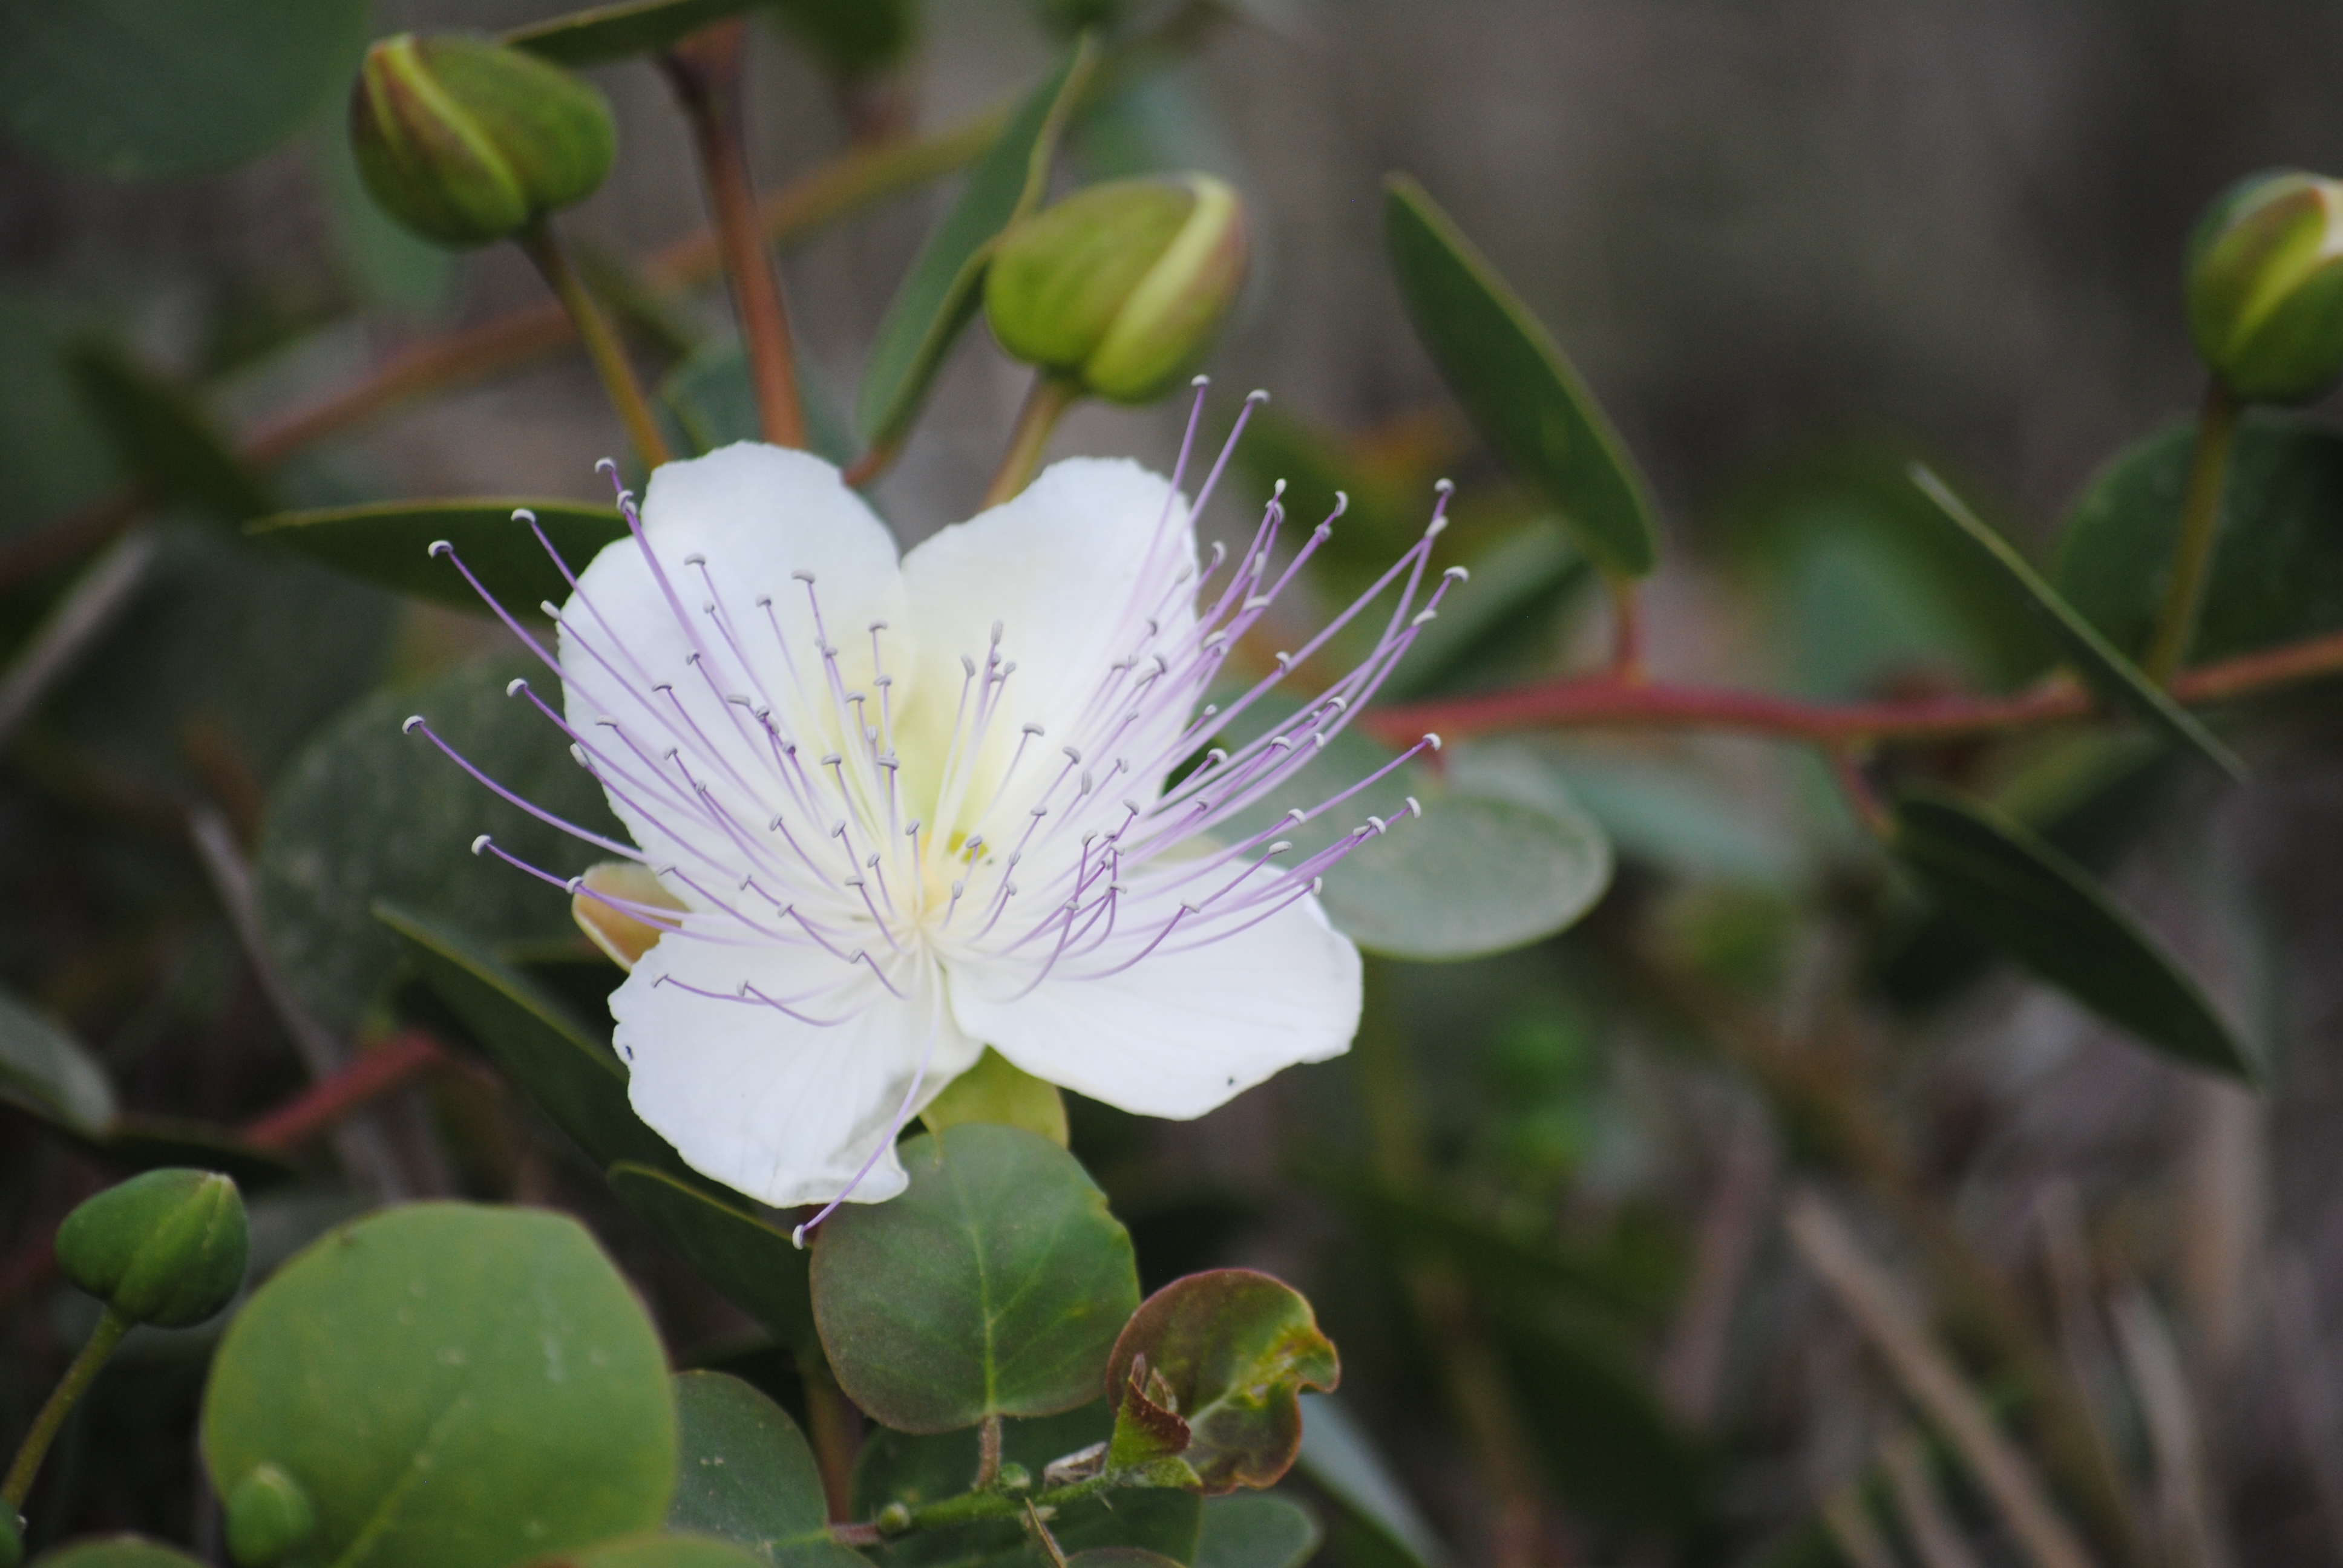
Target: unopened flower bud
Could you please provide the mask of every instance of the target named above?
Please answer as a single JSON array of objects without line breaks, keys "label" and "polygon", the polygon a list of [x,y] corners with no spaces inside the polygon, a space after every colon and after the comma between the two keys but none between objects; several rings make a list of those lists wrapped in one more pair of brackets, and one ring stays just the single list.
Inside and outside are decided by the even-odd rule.
[{"label": "unopened flower bud", "polygon": [[1020,360],[1066,375],[1089,394],[1115,402],[1139,403],[1158,396],[1204,355],[1242,284],[1250,255],[1242,205],[1231,186],[1207,176],[1121,180],[1086,188],[1017,225],[1002,236],[989,266],[985,286],[987,318],[1002,349]]},{"label": "unopened flower bud", "polygon": [[225,1508],[226,1538],[230,1555],[246,1568],[271,1568],[302,1548],[316,1532],[317,1522],[315,1508],[307,1493],[292,1477],[276,1464],[263,1462],[228,1493]]},{"label": "unopened flower bud", "polygon": [[2318,396],[2343,372],[2343,184],[2294,170],[2258,174],[2230,188],[2200,217],[2187,250],[2187,289],[2190,324],[2199,353],[2234,396],[2249,402],[2299,403]]},{"label": "unopened flower bud", "polygon": [[600,186],[615,154],[615,132],[608,106],[597,89],[561,67],[525,52],[469,36],[402,34],[377,41],[366,55],[350,102],[349,126],[357,167],[375,200],[403,225],[433,240],[457,246],[480,245],[511,236],[541,216],[580,201]]},{"label": "unopened flower bud", "polygon": [[629,970],[677,923],[663,920],[658,911],[685,912],[686,907],[664,888],[651,869],[633,862],[608,861],[592,866],[579,878],[572,895],[572,918],[592,942],[622,969]]},{"label": "unopened flower bud", "polygon": [[130,1322],[169,1328],[190,1326],[212,1316],[227,1304],[244,1282],[249,1235],[246,1211],[235,1182],[226,1175],[186,1169],[152,1171],[90,1198],[70,1212],[57,1231],[54,1249],[65,1277]]}]

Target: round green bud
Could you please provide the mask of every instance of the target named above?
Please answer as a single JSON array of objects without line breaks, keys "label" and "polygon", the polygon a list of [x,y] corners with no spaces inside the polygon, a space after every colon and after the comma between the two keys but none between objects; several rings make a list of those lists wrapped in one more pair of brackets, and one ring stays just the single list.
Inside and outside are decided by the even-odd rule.
[{"label": "round green bud", "polygon": [[55,1236],[55,1255],[65,1278],[133,1322],[183,1328],[207,1320],[228,1303],[244,1282],[248,1252],[247,1217],[236,1184],[226,1175],[186,1169],[152,1171],[90,1198],[69,1213]]},{"label": "round green bud", "polygon": [[263,1462],[228,1493],[225,1508],[226,1540],[231,1555],[246,1568],[271,1568],[304,1546],[316,1532],[317,1521],[312,1502],[292,1477],[276,1464]]},{"label": "round green bud", "polygon": [[2199,219],[2187,249],[2187,294],[2189,320],[2198,352],[2232,394],[2247,401],[2295,404],[2317,397],[2343,374],[2343,184],[2297,171],[2274,171],[2253,176],[2227,190]]},{"label": "round green bud", "polygon": [[1013,358],[1066,375],[1091,395],[1114,402],[1141,403],[1161,395],[1203,356],[1241,289],[1250,257],[1242,204],[1230,186],[1207,176],[1121,180],[1089,187],[1016,225],[1002,236],[989,265],[983,294],[988,320],[998,342]]},{"label": "round green bud", "polygon": [[469,36],[402,34],[377,41],[367,53],[349,105],[349,128],[356,161],[369,193],[387,212],[413,231],[450,246],[478,246],[508,236],[544,215],[580,201],[599,186],[615,156],[615,130],[607,103],[597,89],[561,67],[525,52]]}]

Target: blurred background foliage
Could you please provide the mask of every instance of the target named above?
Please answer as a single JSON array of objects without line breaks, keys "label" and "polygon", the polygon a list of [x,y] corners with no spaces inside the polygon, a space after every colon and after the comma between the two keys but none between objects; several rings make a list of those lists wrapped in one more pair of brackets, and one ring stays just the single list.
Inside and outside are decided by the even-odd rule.
[{"label": "blurred background foliage", "polygon": [[[1340,1568],[1624,1562],[2046,1562],[1890,1351],[1891,1328],[1933,1322],[1956,1376],[2104,1562],[2310,1563],[2343,1559],[2343,1152],[2339,1152],[2343,787],[2330,692],[2313,686],[2224,725],[2255,766],[2250,789],[2130,734],[1902,747],[1877,772],[1987,798],[2099,877],[2182,957],[2260,1060],[2260,1092],[2180,1068],[1993,957],[1886,859],[1809,754],[1689,732],[1525,734],[1453,758],[1452,783],[1594,826],[1550,861],[1594,912],[1561,937],[1464,964],[1373,961],[1368,1028],[1349,1060],[1292,1071],[1193,1126],[1071,1105],[1073,1146],[1133,1233],[1144,1288],[1219,1263],[1267,1267],[1305,1290],[1345,1360],[1340,1403],[1314,1402],[1301,1483]],[[2300,5],[1532,2],[794,1],[754,29],[748,124],[759,186],[803,194],[808,217],[782,249],[813,445],[848,457],[865,357],[980,133],[865,209],[825,215],[821,171],[1014,103],[1083,25],[1106,28],[1109,59],[1068,132],[1058,188],[1139,171],[1206,169],[1245,195],[1254,278],[1213,359],[1215,417],[1268,387],[1222,530],[1282,477],[1299,518],[1350,505],[1306,591],[1342,605],[1423,526],[1435,477],[1460,484],[1447,549],[1475,578],[1387,693],[1407,700],[1500,689],[1604,656],[1603,592],[1543,493],[1483,447],[1410,327],[1383,242],[1384,171],[1419,178],[1569,351],[1651,480],[1665,564],[1643,596],[1653,675],[1845,701],[2018,689],[2058,650],[1905,474],[1916,457],[1950,475],[2120,649],[2137,652],[2158,590],[2200,378],[2178,303],[2179,249],[2194,213],[2245,169],[2343,166],[2332,88],[2343,17]],[[288,1151],[249,1129],[356,1046],[469,1037],[370,909],[377,898],[473,926],[587,1019],[617,978],[536,889],[461,853],[482,829],[527,850],[528,832],[394,731],[423,690],[476,758],[508,743],[492,625],[336,574],[235,526],[275,510],[443,495],[602,498],[592,462],[626,444],[576,350],[481,352],[471,374],[310,439],[291,417],[452,334],[542,307],[541,285],[508,249],[450,256],[407,236],[365,199],[342,131],[345,88],[367,38],[402,28],[521,28],[555,10],[534,0],[0,5],[0,1431],[21,1428],[86,1324],[41,1256],[59,1213],[106,1179],[165,1160],[234,1168],[253,1192],[255,1275],[369,1201],[435,1192],[561,1207],[583,1216],[639,1287],[676,1354],[799,1397],[768,1334],[673,1259],[530,1101],[473,1063],[436,1071],[323,1142]],[[566,223],[586,273],[656,378],[671,439],[696,449],[754,427],[723,292],[652,258],[706,223],[667,84],[635,62],[589,67],[622,127],[615,173]],[[2247,419],[2201,654],[2245,652],[2343,626],[2343,462],[2323,407]],[[186,1436],[216,1329],[136,1334],[61,1442],[30,1537],[133,1528],[216,1546],[219,1521]],[[1027,379],[975,331],[942,364],[926,416],[870,493],[907,543],[973,508]],[[1083,406],[1051,447],[1171,463],[1178,411]],[[136,582],[61,671],[40,659],[109,560]],[[1421,936],[1437,911],[1382,882],[1357,916]],[[1910,1307],[1860,1312],[1862,1267],[1895,1276]],[[154,526],[100,542],[126,483]],[[537,799],[580,783],[556,756]]]}]

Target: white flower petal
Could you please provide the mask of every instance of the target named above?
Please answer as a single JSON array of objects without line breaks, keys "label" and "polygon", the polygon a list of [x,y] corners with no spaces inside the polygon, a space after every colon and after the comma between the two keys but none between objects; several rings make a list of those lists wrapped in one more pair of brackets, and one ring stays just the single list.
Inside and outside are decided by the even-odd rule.
[{"label": "white flower petal", "polygon": [[952,970],[951,1000],[962,1029],[1033,1075],[1134,1113],[1184,1120],[1201,1115],[1287,1066],[1341,1055],[1356,1032],[1362,1003],[1362,964],[1354,945],[1330,928],[1315,900],[1307,897],[1236,937],[1182,952],[1158,950],[1120,973],[1097,979],[1050,978],[1021,998],[1022,976],[1005,967]]},{"label": "white flower petal", "polygon": [[[761,831],[772,815],[790,808],[758,709],[812,758],[849,749],[818,648],[808,586],[792,574],[809,572],[846,688],[871,690],[871,621],[890,621],[883,647],[908,677],[912,653],[894,546],[890,533],[830,465],[801,452],[744,442],[655,470],[641,507],[645,535],[664,572],[665,587],[632,538],[607,546],[580,577],[580,589],[563,608],[560,653],[570,726],[637,782],[631,789],[603,767],[613,809],[654,863],[714,868],[748,859],[682,780],[686,775],[709,788],[738,820]],[[677,894],[703,908],[705,898],[675,885]]]},{"label": "white flower petal", "polygon": [[[983,1048],[957,1028],[934,965],[925,964],[905,1000],[890,995],[864,967],[856,980],[839,960],[816,948],[729,946],[670,935],[648,952],[612,998],[617,1042],[631,1070],[629,1099],[638,1114],[696,1170],[776,1207],[820,1202],[840,1196],[890,1127],[934,1032],[934,1043],[913,1112],[977,1060]],[[786,999],[820,988],[828,993],[799,1005],[809,1017],[827,1019],[862,1010],[847,1022],[820,1027],[756,1002],[729,1000],[745,979],[768,998]],[[890,1145],[850,1198],[877,1202],[900,1193],[907,1180]]]},{"label": "white flower petal", "polygon": [[[1001,656],[1016,663],[962,803],[948,827],[974,831],[1028,723],[1043,727],[984,830],[998,839],[1065,765],[1061,747],[1081,744],[1079,723],[1104,682],[1128,692],[1132,676],[1115,677],[1110,667],[1148,646],[1176,642],[1194,626],[1191,586],[1176,587],[1178,575],[1196,563],[1186,502],[1173,496],[1169,481],[1126,459],[1080,458],[1053,464],[1016,498],[931,537],[907,555],[902,570],[910,615],[920,628],[918,689],[902,728],[939,763],[949,746],[965,678],[963,656],[983,668],[996,620],[1003,626]],[[1161,778],[1119,783],[1115,793],[1153,795]],[[1163,722],[1176,727],[1184,711],[1155,725],[1147,739],[1164,741]],[[1127,733],[1113,747],[1123,753],[1143,743]],[[1103,777],[1112,759],[1101,756],[1093,766]]]}]

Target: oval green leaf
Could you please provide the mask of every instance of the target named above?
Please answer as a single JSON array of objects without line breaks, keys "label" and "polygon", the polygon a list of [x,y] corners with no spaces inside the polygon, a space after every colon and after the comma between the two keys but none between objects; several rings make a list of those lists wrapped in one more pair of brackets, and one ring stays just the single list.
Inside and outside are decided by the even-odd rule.
[{"label": "oval green leaf", "polygon": [[[1318,1328],[1307,1299],[1275,1278],[1246,1269],[1223,1269],[1185,1277],[1160,1290],[1133,1315],[1114,1345],[1108,1373],[1108,1398],[1117,1413],[1112,1459],[1139,1461],[1174,1453],[1185,1461],[1207,1495],[1272,1485],[1292,1465],[1301,1442],[1300,1391],[1332,1391],[1340,1381],[1340,1362],[1333,1345]],[[1161,1440],[1173,1425],[1184,1428],[1185,1446],[1166,1449]]]},{"label": "oval green leaf", "polygon": [[504,695],[513,677],[548,678],[541,664],[492,657],[418,686],[395,689],[360,701],[321,732],[277,779],[256,865],[263,922],[271,950],[300,999],[330,1025],[352,1027],[391,980],[402,955],[397,937],[374,919],[373,905],[381,900],[506,952],[533,945],[570,950],[582,943],[561,892],[470,847],[482,831],[518,858],[559,877],[575,876],[606,855],[491,794],[420,735],[401,732],[406,717],[423,713],[437,734],[504,787],[567,820],[608,834],[618,833],[594,779],[573,762],[558,731],[523,699]]},{"label": "oval green leaf", "polygon": [[811,1292],[821,1340],[842,1388],[858,1405],[889,1426],[909,1432],[941,1432],[973,1425],[988,1415],[1039,1416],[1071,1409],[1094,1397],[1117,1332],[1138,1302],[1137,1277],[1131,1241],[1096,1185],[1069,1152],[1023,1129],[970,1122],[910,1140],[900,1150],[910,1183],[903,1194],[884,1203],[844,1206],[825,1224],[814,1247]]},{"label": "oval green leaf", "polygon": [[2031,608],[2048,636],[2084,680],[2107,702],[2128,710],[2179,743],[2207,758],[2233,778],[2242,781],[2246,772],[2243,762],[2191,713],[2154,683],[2067,602],[2007,542],[1974,515],[1935,474],[1915,464],[1911,477],[1977,550],[1980,558],[1996,567],[2016,597]]},{"label": "oval green leaf", "polygon": [[615,1191],[696,1273],[768,1329],[780,1343],[797,1352],[819,1353],[809,1283],[809,1253],[796,1247],[788,1234],[697,1185],[669,1171],[629,1162],[611,1166],[608,1177]]},{"label": "oval green leaf", "polygon": [[718,20],[747,9],[756,0],[626,0],[622,3],[599,5],[513,29],[500,35],[500,42],[574,68],[659,51]]},{"label": "oval green leaf", "polygon": [[117,178],[155,178],[231,166],[266,151],[309,122],[348,83],[365,44],[371,9],[365,0],[72,0],[71,5],[16,0],[0,6],[0,118],[13,138],[42,156],[76,169]]},{"label": "oval green leaf", "polygon": [[453,1012],[502,1073],[573,1140],[598,1169],[624,1161],[697,1181],[667,1143],[635,1115],[628,1098],[628,1075],[603,1035],[591,1030],[529,979],[481,951],[477,942],[462,932],[386,903],[376,906],[377,917],[397,938],[429,988]]},{"label": "oval green leaf", "polygon": [[452,560],[429,554],[432,544],[445,538],[478,581],[511,612],[531,617],[544,602],[563,602],[570,593],[568,582],[516,510],[528,510],[573,572],[581,572],[604,546],[626,535],[626,526],[615,508],[547,499],[480,498],[385,503],[280,513],[259,518],[246,526],[249,534],[393,592],[484,615],[492,613]]},{"label": "oval green leaf", "polygon": [[1628,577],[1647,576],[1658,562],[1655,535],[1646,487],[1614,429],[1551,336],[1421,186],[1403,175],[1386,179],[1386,241],[1393,273],[1418,337],[1483,439],[1511,467],[1548,493],[1580,548],[1608,571]]},{"label": "oval green leaf", "polygon": [[719,1372],[686,1372],[673,1379],[679,1436],[678,1481],[666,1519],[669,1530],[719,1539],[747,1550],[772,1568],[859,1568],[864,1560],[830,1536],[822,1481],[809,1445],[788,1412],[750,1384]]},{"label": "oval green leaf", "polygon": [[1312,1513],[1285,1497],[1266,1494],[1222,1496],[1204,1503],[1193,1568],[1302,1568],[1315,1555],[1324,1535]]},{"label": "oval green leaf", "polygon": [[[872,1432],[857,1459],[853,1486],[854,1514],[870,1520],[892,1502],[914,1508],[966,1493],[978,1465],[978,1434],[970,1430],[922,1437],[881,1428]],[[1193,1559],[1198,1539],[1202,1501],[1189,1493],[1161,1489],[1121,1489],[1067,1505],[1050,1522],[1052,1534],[1067,1553],[1108,1546],[1140,1547],[1186,1563]],[[868,1553],[884,1568],[1053,1568],[1020,1521],[1014,1519],[919,1532],[891,1540]],[[1002,1457],[1039,1479],[1051,1462],[1107,1440],[1112,1422],[1102,1402],[1095,1401],[1073,1412],[1047,1418],[1002,1422]]]},{"label": "oval green leaf", "polygon": [[33,1568],[203,1568],[201,1561],[165,1543],[135,1535],[127,1534],[72,1542],[44,1554],[34,1562]]},{"label": "oval green leaf", "polygon": [[1054,152],[1064,125],[1091,71],[1095,52],[1086,39],[1028,98],[973,171],[959,199],[922,247],[873,338],[857,405],[857,421],[864,439],[875,450],[898,446],[909,428],[946,351],[977,311],[985,258],[993,241],[1009,225],[1038,205],[1046,189]]},{"label": "oval green leaf", "polygon": [[66,1131],[91,1138],[101,1138],[116,1115],[116,1103],[109,1081],[98,1064],[64,1028],[5,990],[0,990],[0,1100]]},{"label": "oval green leaf", "polygon": [[[2215,660],[2343,628],[2343,542],[2335,523],[2343,514],[2343,434],[2298,418],[2254,411],[2241,420],[2232,451],[2213,562],[2192,660]],[[2145,645],[2163,595],[2178,535],[2181,498],[2197,427],[2192,421],[2168,427],[2125,449],[2090,480],[2064,525],[2055,565],[2055,582],[2069,602],[2119,649],[2137,650]]]},{"label": "oval green leaf", "polygon": [[2257,1077],[2253,1061],[2227,1023],[2167,948],[2075,862],[2025,828],[1980,803],[1942,790],[1915,791],[1896,800],[1891,848],[1941,907],[1971,933],[2097,1014],[2185,1064],[2250,1082]]},{"label": "oval green leaf", "polygon": [[541,1211],[433,1202],[380,1211],[334,1231],[295,1258],[256,1293],[226,1331],[214,1364],[202,1411],[202,1451],[211,1477],[228,1489],[265,1462],[277,1464],[317,1508],[317,1556],[346,1568],[502,1568],[659,1525],[676,1480],[676,1419],[662,1346],[628,1285],[576,1221]]}]

